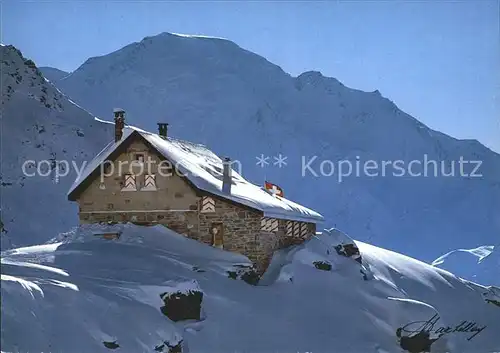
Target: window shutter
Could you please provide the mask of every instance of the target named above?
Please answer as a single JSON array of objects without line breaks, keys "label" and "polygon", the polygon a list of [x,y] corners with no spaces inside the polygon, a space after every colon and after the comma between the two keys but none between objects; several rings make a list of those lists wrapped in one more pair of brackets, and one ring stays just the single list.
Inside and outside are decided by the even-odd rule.
[{"label": "window shutter", "polygon": [[306,237],[308,233],[308,227],[307,223],[303,222],[300,223],[301,229],[301,237]]},{"label": "window shutter", "polygon": [[201,202],[201,212],[205,213],[214,212],[215,212],[215,201],[213,198],[209,197],[202,197]]},{"label": "window shutter", "polygon": [[299,237],[300,233],[300,223],[295,221],[293,223],[293,236],[295,237]]},{"label": "window shutter", "polygon": [[155,190],[156,190],[156,183],[155,174],[146,174],[145,177],[144,189]]},{"label": "window shutter", "polygon": [[290,236],[289,237],[293,236],[293,223],[295,222],[291,221],[287,221],[286,224],[286,233],[285,231],[286,236]]},{"label": "window shutter", "polygon": [[278,219],[270,218],[263,217],[261,221],[261,229],[262,231],[271,232],[277,232],[278,230],[279,223]]},{"label": "window shutter", "polygon": [[123,186],[122,190],[136,190],[136,179],[135,175],[129,174],[125,174],[124,177],[124,188]]}]

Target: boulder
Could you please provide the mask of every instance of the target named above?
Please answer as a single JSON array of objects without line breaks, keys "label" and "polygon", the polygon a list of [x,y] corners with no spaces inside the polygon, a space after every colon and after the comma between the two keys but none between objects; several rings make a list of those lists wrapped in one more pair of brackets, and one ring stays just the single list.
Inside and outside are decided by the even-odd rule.
[{"label": "boulder", "polygon": [[116,341],[111,342],[105,341],[104,340],[103,344],[106,348],[111,349],[113,350],[118,348],[120,347],[119,344],[118,345]]},{"label": "boulder", "polygon": [[352,259],[356,261],[361,264],[362,262],[362,258],[358,247],[352,238],[351,238],[344,233],[337,229],[333,228],[329,229],[325,229],[325,233],[329,235],[336,238],[337,245],[334,246],[334,248],[339,255],[347,257]]},{"label": "boulder", "polygon": [[484,300],[488,303],[496,306],[500,308],[500,288],[495,286],[488,286],[486,292],[483,292],[483,296]]}]

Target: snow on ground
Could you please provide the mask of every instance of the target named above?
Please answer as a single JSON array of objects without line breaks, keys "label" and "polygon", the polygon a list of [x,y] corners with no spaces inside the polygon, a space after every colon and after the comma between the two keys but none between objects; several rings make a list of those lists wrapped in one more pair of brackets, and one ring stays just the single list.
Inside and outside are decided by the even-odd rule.
[{"label": "snow on ground", "polygon": [[[234,352],[341,352],[364,353],[403,352],[422,344],[432,347],[432,352],[484,353],[499,350],[500,308],[494,303],[497,290],[462,280],[452,274],[407,257],[357,241],[363,259],[362,263],[339,255],[333,248],[346,240],[337,232],[330,232],[313,238],[305,244],[277,253],[260,286],[252,286],[240,280],[230,279],[229,272],[250,264],[246,257],[207,246],[179,235],[161,226],[147,228],[129,225],[104,228],[97,226],[87,226],[61,234],[49,244],[11,250],[2,253],[2,350],[9,352],[105,352],[115,347],[120,352],[143,352],[168,351],[164,343],[174,346],[182,341],[183,351],[215,353]],[[170,321],[161,311],[163,293],[178,291],[185,293],[195,289],[203,292],[201,321]],[[119,239],[107,240],[98,235],[110,231],[120,233]],[[329,271],[319,269],[312,263],[319,261],[331,264]]]}]

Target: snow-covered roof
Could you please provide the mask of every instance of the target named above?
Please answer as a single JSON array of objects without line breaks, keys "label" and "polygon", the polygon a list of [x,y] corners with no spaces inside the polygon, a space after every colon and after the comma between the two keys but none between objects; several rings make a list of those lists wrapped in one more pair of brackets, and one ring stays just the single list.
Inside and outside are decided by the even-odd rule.
[{"label": "snow-covered roof", "polygon": [[68,195],[72,194],[99,166],[109,158],[110,154],[118,148],[132,133],[136,132],[148,142],[162,155],[173,164],[179,173],[187,178],[196,188],[231,201],[262,211],[265,217],[320,223],[324,219],[320,214],[308,208],[287,199],[272,194],[260,187],[247,181],[233,169],[231,190],[229,194],[222,191],[223,169],[223,161],[205,146],[171,138],[167,138],[132,127],[124,128],[123,138],[119,141],[109,143],[86,167],[70,188]]}]

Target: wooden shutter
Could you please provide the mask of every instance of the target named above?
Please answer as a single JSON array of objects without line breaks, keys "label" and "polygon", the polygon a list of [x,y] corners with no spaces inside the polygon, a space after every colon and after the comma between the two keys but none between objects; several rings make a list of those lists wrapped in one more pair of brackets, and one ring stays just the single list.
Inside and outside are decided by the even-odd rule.
[{"label": "wooden shutter", "polygon": [[304,238],[307,236],[308,232],[308,224],[305,222],[301,222],[300,225],[301,230],[300,232],[300,236]]},{"label": "wooden shutter", "polygon": [[135,175],[129,174],[125,174],[124,177],[124,188],[123,186],[122,190],[137,190],[136,185],[136,179]]},{"label": "wooden shutter", "polygon": [[286,230],[285,232],[286,236],[292,237],[293,235],[293,223],[295,222],[291,221],[287,221],[286,224]]},{"label": "wooden shutter", "polygon": [[261,221],[261,229],[262,231],[271,232],[277,232],[278,230],[279,223],[278,219],[272,218],[263,217]]},{"label": "wooden shutter", "polygon": [[145,177],[144,189],[151,189],[155,190],[156,188],[156,181],[155,174],[146,174]]},{"label": "wooden shutter", "polygon": [[215,201],[213,198],[209,197],[202,197],[201,202],[201,212],[205,213],[214,212],[215,212]]}]

